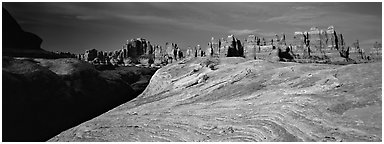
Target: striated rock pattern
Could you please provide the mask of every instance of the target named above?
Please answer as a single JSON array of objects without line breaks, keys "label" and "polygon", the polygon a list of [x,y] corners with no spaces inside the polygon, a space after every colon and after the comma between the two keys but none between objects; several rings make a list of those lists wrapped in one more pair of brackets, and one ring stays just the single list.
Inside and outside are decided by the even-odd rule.
[{"label": "striated rock pattern", "polygon": [[255,60],[251,61],[237,57],[215,59],[211,58],[204,58],[186,59],[181,62],[168,65],[158,70],[152,78],[150,83],[144,92],[136,98],[93,119],[63,132],[48,141],[155,141],[159,142],[178,141],[201,141],[205,142],[218,141],[321,141],[382,141],[381,110],[382,105],[381,84],[381,62],[377,63],[362,64],[342,66],[318,64],[276,63]]}]

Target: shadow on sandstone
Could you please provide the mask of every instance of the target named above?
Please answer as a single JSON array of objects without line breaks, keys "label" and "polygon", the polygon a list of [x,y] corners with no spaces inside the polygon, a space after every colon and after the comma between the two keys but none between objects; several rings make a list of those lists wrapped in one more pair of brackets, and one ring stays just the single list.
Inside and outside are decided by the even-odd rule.
[{"label": "shadow on sandstone", "polygon": [[2,58],[3,96],[3,124],[2,135],[3,141],[44,141],[65,130],[97,116],[113,108],[134,98],[144,90],[150,79],[157,69],[151,68],[127,67],[106,67],[98,68],[88,63],[72,58],[66,58],[56,59],[67,55],[57,54],[46,51],[40,48],[42,41],[40,37],[32,33],[26,32],[22,29],[7,11],[3,7],[3,60]]},{"label": "shadow on sandstone", "polygon": [[94,66],[76,59],[57,59],[53,60],[43,59],[17,59],[9,57],[3,57],[3,141],[43,141],[48,139],[62,131],[74,126],[99,115],[113,108],[134,98],[145,89],[155,69],[135,68],[117,68],[113,70],[97,71]]}]

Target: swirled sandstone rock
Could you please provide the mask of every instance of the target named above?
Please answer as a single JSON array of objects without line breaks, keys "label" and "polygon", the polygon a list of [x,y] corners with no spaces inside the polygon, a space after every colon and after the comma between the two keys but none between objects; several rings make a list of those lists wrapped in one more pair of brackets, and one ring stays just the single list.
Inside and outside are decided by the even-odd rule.
[{"label": "swirled sandstone rock", "polygon": [[[136,98],[105,113],[91,120],[65,131],[48,141],[179,141],[202,141],[206,142],[217,141],[357,141],[381,141],[381,63],[360,64],[343,66],[319,64],[277,63],[259,60],[247,61],[243,58],[234,57],[216,59],[198,58],[185,60],[184,62],[165,66],[156,72],[145,91]],[[214,70],[207,66],[214,63]]]}]

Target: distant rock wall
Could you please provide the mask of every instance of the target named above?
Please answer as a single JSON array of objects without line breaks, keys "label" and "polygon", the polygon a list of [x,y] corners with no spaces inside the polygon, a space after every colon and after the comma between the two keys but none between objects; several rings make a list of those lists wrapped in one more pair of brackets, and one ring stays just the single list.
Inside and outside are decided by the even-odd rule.
[{"label": "distant rock wall", "polygon": [[242,44],[240,40],[236,38],[232,35],[229,35],[225,41],[223,38],[221,39],[216,40],[213,36],[208,44],[205,51],[201,49],[200,45],[198,45],[193,49],[189,47],[187,50],[187,57],[206,57],[204,56],[211,57],[243,57],[244,55],[244,49]]},{"label": "distant rock wall", "polygon": [[293,48],[293,52],[298,55],[302,57],[316,56],[320,58],[327,58],[340,57],[339,51],[344,51],[345,48],[346,50],[345,43],[343,37],[343,35],[336,32],[334,27],[333,26],[329,26],[326,30],[320,29],[316,27],[311,27],[310,31],[300,32],[295,32],[294,37]]},{"label": "distant rock wall", "polygon": [[244,57],[247,59],[260,59],[274,61],[279,61],[283,59],[285,59],[285,61],[289,61],[293,59],[293,55],[291,50],[291,46],[286,46],[285,34],[281,34],[281,36],[275,35],[275,37],[271,39],[271,40],[270,44],[264,44],[263,42],[263,38],[265,43],[265,38],[258,37],[252,34],[248,36],[244,44]]},{"label": "distant rock wall", "polygon": [[[271,39],[269,44],[265,38],[258,37],[254,35],[249,35],[246,39],[244,45],[244,57],[248,59],[265,59],[263,60],[271,59],[271,57],[277,55],[280,57],[279,61],[286,61],[309,62],[317,62],[326,63],[338,61],[339,62],[354,62],[361,61],[365,62],[370,60],[379,55],[377,51],[376,54],[369,54],[359,47],[358,40],[350,46],[346,46],[344,39],[343,34],[336,32],[334,26],[330,26],[326,29],[320,29],[316,27],[312,27],[309,31],[299,32],[294,33],[293,41],[291,44],[287,44],[285,34],[277,35]],[[380,49],[379,46],[377,45],[377,49]],[[273,52],[275,48],[277,51]]]},{"label": "distant rock wall", "polygon": [[351,46],[346,46],[343,35],[335,30],[334,26],[330,26],[326,29],[320,29],[314,26],[308,31],[300,32],[302,31],[295,32],[292,43],[287,43],[285,34],[275,35],[269,39],[251,34],[247,37],[243,43],[233,35],[229,35],[227,38],[215,39],[213,36],[204,50],[199,44],[195,47],[188,47],[184,54],[176,43],[165,43],[165,47],[151,45],[149,41],[141,38],[133,39],[124,44],[122,50],[118,50],[111,53],[96,52],[93,50],[86,51],[85,55],[78,55],[79,58],[90,62],[106,64],[110,63],[115,65],[120,64],[140,63],[147,65],[151,64],[164,65],[188,57],[244,57],[247,59],[256,59],[284,61],[309,62],[318,62],[325,63],[335,61],[352,62],[360,59],[364,61],[377,57],[381,58],[381,50],[379,57],[379,52],[370,52],[368,54],[355,43]]},{"label": "distant rock wall", "polygon": [[179,60],[183,58],[183,53],[177,45],[177,44],[166,42],[164,50],[162,46],[157,45],[153,45],[145,39],[141,38],[137,38],[129,40],[124,44],[123,43],[122,49],[107,52],[99,51],[95,50],[97,49],[86,50],[84,54],[77,55],[77,58],[94,64],[109,65],[121,65],[138,64],[149,65],[154,64],[158,65],[163,64],[170,63],[174,60]]}]

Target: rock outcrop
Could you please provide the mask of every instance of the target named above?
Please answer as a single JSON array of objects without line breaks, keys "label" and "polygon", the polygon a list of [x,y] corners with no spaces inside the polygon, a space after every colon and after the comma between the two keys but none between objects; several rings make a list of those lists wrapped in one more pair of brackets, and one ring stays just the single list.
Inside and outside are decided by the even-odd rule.
[{"label": "rock outcrop", "polygon": [[123,45],[122,49],[113,51],[114,52],[109,52],[97,51],[96,49],[86,50],[84,54],[77,55],[78,59],[89,62],[96,65],[126,65],[124,66],[135,64],[140,64],[149,66],[153,64],[158,65],[165,65],[174,61],[180,60],[184,58],[183,52],[180,49],[176,44],[166,42],[165,49],[158,45],[153,45],[145,39],[141,38],[137,38],[135,39],[127,40],[127,43]]},{"label": "rock outcrop", "polygon": [[16,21],[10,14],[8,11],[3,8],[2,12],[3,14],[3,42],[3,48],[21,49],[34,50],[42,50],[41,47],[42,39],[38,36],[32,33],[24,31]]},{"label": "rock outcrop", "polygon": [[293,46],[288,46],[286,45],[285,34],[280,35],[282,36],[275,35],[275,38],[271,39],[271,43],[270,45],[266,45],[262,44],[261,39],[266,39],[264,38],[258,37],[252,34],[248,36],[244,44],[244,57],[247,59],[259,59],[271,61],[293,61],[294,57],[294,55],[291,50]]},{"label": "rock outcrop", "polygon": [[320,29],[316,27],[311,27],[310,31],[300,32],[295,32],[294,37],[293,49],[292,50],[302,58],[307,58],[311,56],[313,56],[324,59],[330,58],[341,57],[340,53],[339,52],[345,49],[346,49],[344,41],[342,34],[338,34],[333,26],[329,26],[326,30]]},{"label": "rock outcrop", "polygon": [[373,47],[364,48],[360,47],[359,40],[355,40],[357,41],[353,42],[349,50],[349,57],[359,63],[364,62],[376,61],[381,60],[381,55],[382,57],[381,50],[381,44],[380,44],[377,42],[376,41],[373,45]]},{"label": "rock outcrop", "polygon": [[185,57],[189,58],[198,57],[202,57],[211,56],[211,52],[210,49],[207,48],[205,51],[202,49],[200,45],[197,45],[197,46],[193,48],[189,47],[188,47],[186,51],[186,55]]},{"label": "rock outcrop", "polygon": [[210,42],[208,44],[207,50],[206,52],[207,56],[214,57],[219,57],[220,55],[221,44],[221,40],[220,39],[216,40],[214,39],[216,38],[212,37]]},{"label": "rock outcrop", "polygon": [[2,141],[45,141],[62,131],[79,124],[134,98],[143,91],[156,69],[132,67],[123,67],[112,70],[102,71],[96,70],[93,65],[76,59],[33,59],[29,58],[21,59],[17,59],[3,56],[3,107],[3,118]]},{"label": "rock outcrop", "polygon": [[381,76],[381,62],[377,63],[360,64],[343,66],[319,64],[275,63],[257,60],[250,61],[239,57],[229,57],[225,58],[201,58],[187,59],[182,62],[168,65],[158,70],[152,78],[150,83],[144,92],[136,98],[93,119],[63,132],[48,141],[139,141],[144,142],[155,141],[159,142],[180,141],[196,142],[229,141],[288,141],[292,142],[301,141],[378,141],[382,141],[381,110],[382,95]]},{"label": "rock outcrop", "polygon": [[70,57],[74,57],[76,56],[68,53],[60,53],[49,52],[45,50],[41,49],[41,47],[42,39],[38,36],[35,34],[28,32],[24,31],[21,27],[17,22],[6,9],[3,8],[2,12],[2,19],[3,23],[2,28],[3,28],[2,37],[2,56],[23,57],[48,58],[57,58]]},{"label": "rock outcrop", "polygon": [[228,36],[226,41],[223,42],[223,45],[220,51],[221,52],[220,55],[223,55],[227,57],[242,57],[244,55],[243,48],[243,47],[239,39],[235,38],[234,35],[229,35],[231,36]]},{"label": "rock outcrop", "polygon": [[201,50],[200,46],[198,44],[198,56],[203,57],[203,56],[214,57],[243,57],[244,55],[244,49],[242,44],[240,40],[235,37],[233,36],[235,35],[229,35],[226,40],[222,39],[221,40],[219,39],[217,40],[213,37],[212,37],[210,42],[209,42],[207,47],[205,51]]}]

